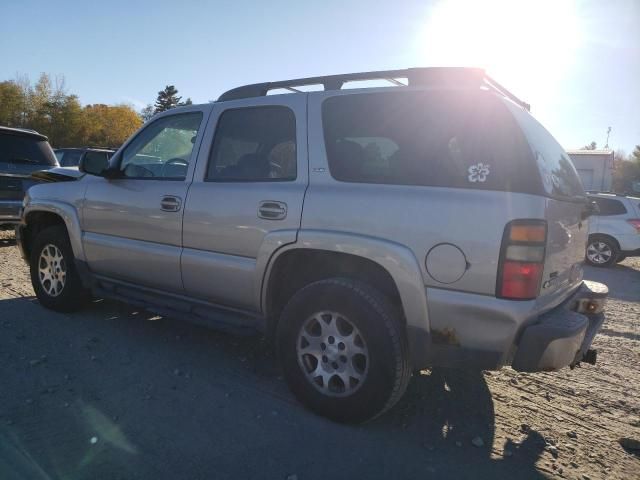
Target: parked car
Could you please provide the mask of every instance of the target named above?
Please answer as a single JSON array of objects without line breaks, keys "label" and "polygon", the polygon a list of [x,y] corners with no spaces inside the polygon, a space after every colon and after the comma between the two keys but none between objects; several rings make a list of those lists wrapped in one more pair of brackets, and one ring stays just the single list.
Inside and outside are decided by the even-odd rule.
[{"label": "parked car", "polygon": [[115,152],[115,149],[102,147],[89,147],[70,148],[63,148],[55,149],[55,154],[61,167],[77,167],[83,158],[87,156],[93,157],[95,158],[104,157],[108,160]]},{"label": "parked car", "polygon": [[[361,422],[386,412],[403,394],[413,371],[432,366],[489,369],[510,365],[518,371],[550,371],[596,359],[590,344],[603,323],[606,286],[581,280],[590,206],[572,163],[555,139],[528,113],[528,106],[477,69],[435,68],[349,74],[243,86],[225,93],[215,103],[176,108],[155,116],[126,142],[108,162],[85,159],[78,168],[87,174],[76,182],[42,184],[30,189],[18,235],[37,297],[44,307],[64,311],[80,308],[91,294],[126,301],[164,315],[210,323],[231,331],[259,329],[273,339],[287,381],[294,394],[313,411],[338,421]],[[390,78],[396,87],[341,89],[347,82]],[[297,87],[320,84],[325,91],[303,92]],[[295,93],[267,96],[267,92],[282,88]]]},{"label": "parked car", "polygon": [[598,205],[599,211],[591,220],[589,226],[589,237],[585,259],[590,265],[601,267],[607,267],[621,261],[630,256],[640,256],[640,198],[612,193],[589,192],[589,198]]},{"label": "parked car", "polygon": [[24,193],[31,186],[37,182],[31,178],[31,172],[57,166],[57,161],[46,137],[32,130],[4,127],[0,126],[0,229],[12,228],[19,223]]}]

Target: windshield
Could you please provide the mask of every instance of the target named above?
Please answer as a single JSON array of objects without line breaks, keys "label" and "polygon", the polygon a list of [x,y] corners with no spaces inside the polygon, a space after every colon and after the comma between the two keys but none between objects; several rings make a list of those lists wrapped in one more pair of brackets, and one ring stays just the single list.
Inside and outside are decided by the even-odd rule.
[{"label": "windshield", "polygon": [[46,140],[41,140],[35,137],[23,135],[16,135],[10,134],[8,135],[0,135],[0,163],[26,164],[56,166],[57,164],[56,158],[50,146]]}]

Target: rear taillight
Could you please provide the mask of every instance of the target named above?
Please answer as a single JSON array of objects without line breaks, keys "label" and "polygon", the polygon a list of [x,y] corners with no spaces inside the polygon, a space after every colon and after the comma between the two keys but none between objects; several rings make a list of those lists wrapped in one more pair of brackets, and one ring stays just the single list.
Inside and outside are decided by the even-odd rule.
[{"label": "rear taillight", "polygon": [[535,220],[514,220],[507,225],[503,236],[500,258],[496,295],[501,298],[522,300],[533,299],[538,296],[544,265],[547,226],[545,221]]},{"label": "rear taillight", "polygon": [[636,230],[637,233],[640,233],[640,219],[630,219],[626,221],[633,226]]}]

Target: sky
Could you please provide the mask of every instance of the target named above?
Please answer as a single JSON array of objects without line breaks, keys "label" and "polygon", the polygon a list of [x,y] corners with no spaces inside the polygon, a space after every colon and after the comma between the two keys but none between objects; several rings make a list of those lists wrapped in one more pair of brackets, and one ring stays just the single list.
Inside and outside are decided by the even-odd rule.
[{"label": "sky", "polygon": [[243,84],[329,74],[426,66],[478,66],[533,107],[532,112],[567,149],[579,148],[593,141],[604,147],[609,125],[612,129],[608,146],[630,152],[640,141],[640,0],[430,0],[363,0],[283,1],[111,0],[103,2],[60,0],[55,1],[3,0],[0,22],[0,81],[27,75],[34,82],[41,72],[64,77],[67,90],[78,95],[82,103],[129,103],[137,109],[154,102],[158,91],[173,83],[182,95],[200,104],[217,98],[223,91]]}]

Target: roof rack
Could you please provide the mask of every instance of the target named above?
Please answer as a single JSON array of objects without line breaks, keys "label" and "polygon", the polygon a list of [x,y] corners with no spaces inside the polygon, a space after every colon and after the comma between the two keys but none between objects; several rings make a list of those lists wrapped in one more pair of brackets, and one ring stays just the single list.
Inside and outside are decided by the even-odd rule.
[{"label": "roof rack", "polygon": [[[530,112],[530,105],[519,99],[505,88],[486,74],[485,70],[478,68],[452,67],[431,67],[429,68],[414,68],[395,70],[364,72],[303,78],[253,84],[238,87],[225,92],[218,98],[219,102],[224,101],[255,97],[266,96],[269,91],[276,89],[283,89],[298,93],[302,92],[295,87],[314,85],[322,85],[325,90],[340,90],[346,82],[372,80],[385,80],[396,86],[427,86],[460,85],[474,87],[484,87],[495,91],[508,98]],[[402,78],[408,79],[408,85],[396,80]]]}]

